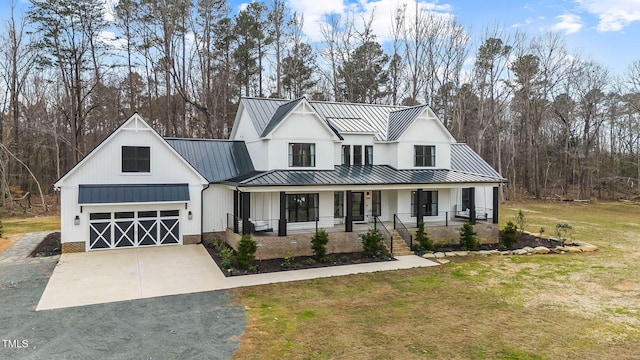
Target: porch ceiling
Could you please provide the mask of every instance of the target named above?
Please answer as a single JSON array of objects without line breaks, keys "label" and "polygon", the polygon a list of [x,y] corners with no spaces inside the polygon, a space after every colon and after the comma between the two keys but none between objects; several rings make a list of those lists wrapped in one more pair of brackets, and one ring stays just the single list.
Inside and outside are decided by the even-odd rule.
[{"label": "porch ceiling", "polygon": [[230,184],[245,186],[301,186],[334,185],[378,185],[401,184],[448,184],[501,183],[506,181],[502,178],[464,172],[465,171],[441,169],[399,170],[387,165],[375,165],[371,166],[336,166],[334,170],[274,170],[265,172],[249,178],[228,180]]}]

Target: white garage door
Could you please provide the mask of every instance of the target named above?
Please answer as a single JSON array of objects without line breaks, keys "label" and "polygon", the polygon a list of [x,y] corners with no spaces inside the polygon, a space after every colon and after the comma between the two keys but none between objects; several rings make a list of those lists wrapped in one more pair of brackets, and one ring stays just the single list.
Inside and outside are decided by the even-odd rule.
[{"label": "white garage door", "polygon": [[89,250],[163,245],[180,244],[179,217],[179,210],[153,210],[151,211],[98,212],[90,214],[89,245]]}]

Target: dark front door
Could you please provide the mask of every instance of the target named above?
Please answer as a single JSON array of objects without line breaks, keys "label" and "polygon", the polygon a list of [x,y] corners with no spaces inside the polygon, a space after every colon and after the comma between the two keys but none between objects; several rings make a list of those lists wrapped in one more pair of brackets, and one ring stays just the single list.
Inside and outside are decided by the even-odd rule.
[{"label": "dark front door", "polygon": [[352,192],[352,221],[364,221],[364,192]]}]

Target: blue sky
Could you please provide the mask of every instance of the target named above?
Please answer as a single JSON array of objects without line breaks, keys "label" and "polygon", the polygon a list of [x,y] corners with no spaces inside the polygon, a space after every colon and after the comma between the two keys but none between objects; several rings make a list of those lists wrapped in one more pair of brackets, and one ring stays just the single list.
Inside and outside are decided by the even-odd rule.
[{"label": "blue sky", "polygon": [[[495,0],[491,1],[469,0],[445,0],[429,1],[417,0],[422,8],[429,9],[445,15],[455,16],[470,32],[472,39],[477,40],[487,27],[501,26],[505,31],[520,30],[532,35],[544,34],[549,31],[556,31],[562,34],[570,52],[575,52],[585,58],[599,62],[609,68],[613,74],[622,74],[632,61],[640,59],[640,0]],[[405,3],[411,10],[415,5],[415,0],[288,0],[289,7],[305,16],[305,31],[310,41],[321,41],[320,24],[324,14],[332,12],[341,13],[351,9],[356,13],[356,18],[367,17],[375,10],[374,30],[380,41],[384,41],[388,36],[392,10],[399,4]],[[0,0],[0,19],[7,19],[9,15],[9,0]],[[17,2],[18,13],[25,10],[30,2],[26,0],[12,0]],[[249,1],[231,0],[230,5],[234,8],[234,12]],[[112,3],[118,0],[105,0]],[[479,44],[474,43],[474,49]]]}]

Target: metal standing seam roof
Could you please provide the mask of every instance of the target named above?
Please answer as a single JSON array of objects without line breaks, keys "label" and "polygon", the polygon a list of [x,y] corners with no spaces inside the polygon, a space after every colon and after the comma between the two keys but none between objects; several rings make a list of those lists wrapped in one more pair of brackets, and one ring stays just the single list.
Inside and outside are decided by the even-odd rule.
[{"label": "metal standing seam roof", "polygon": [[387,140],[392,141],[397,140],[407,129],[414,121],[424,110],[428,105],[420,105],[412,107],[394,111],[389,114]]},{"label": "metal standing seam roof", "polygon": [[464,183],[498,183],[504,180],[500,177],[492,177],[484,175],[467,173],[462,171],[442,169],[399,170],[387,165],[375,165],[371,166],[336,166],[334,170],[274,170],[265,172],[256,176],[241,180],[232,178],[229,182],[244,186],[289,186],[312,185],[372,185],[395,184],[441,184]]},{"label": "metal standing seam roof", "polygon": [[451,144],[451,170],[463,171],[469,173],[476,174],[498,178],[505,180],[501,175],[480,156],[466,144],[462,143],[455,144]]},{"label": "metal standing seam roof", "polygon": [[377,133],[376,129],[371,126],[366,120],[359,118],[326,118],[335,130],[336,129],[339,133],[354,133],[375,134]]},{"label": "metal standing seam roof", "polygon": [[215,183],[236,177],[254,173],[255,169],[253,165],[245,143],[240,141],[203,139],[166,138],[167,143],[171,146],[204,177],[211,183]]},{"label": "metal standing seam roof", "polygon": [[262,132],[260,137],[265,137],[292,111],[304,98],[304,97],[299,98],[283,104],[278,107]]},{"label": "metal standing seam roof", "polygon": [[190,200],[188,184],[178,184],[102,184],[98,185],[88,184],[79,184],[78,204],[100,204],[123,203],[165,202],[186,201]]}]

